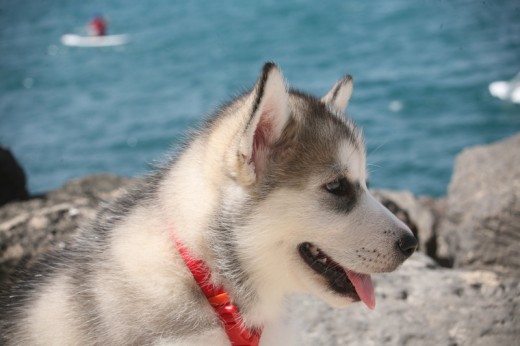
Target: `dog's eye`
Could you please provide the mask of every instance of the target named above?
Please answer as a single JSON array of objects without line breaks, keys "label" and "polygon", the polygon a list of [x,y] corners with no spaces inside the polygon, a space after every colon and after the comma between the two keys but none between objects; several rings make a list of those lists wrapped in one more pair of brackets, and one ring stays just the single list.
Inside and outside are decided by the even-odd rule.
[{"label": "dog's eye", "polygon": [[328,183],[324,186],[326,190],[330,193],[340,196],[343,196],[349,193],[350,187],[348,180],[345,178],[338,178],[333,181]]}]

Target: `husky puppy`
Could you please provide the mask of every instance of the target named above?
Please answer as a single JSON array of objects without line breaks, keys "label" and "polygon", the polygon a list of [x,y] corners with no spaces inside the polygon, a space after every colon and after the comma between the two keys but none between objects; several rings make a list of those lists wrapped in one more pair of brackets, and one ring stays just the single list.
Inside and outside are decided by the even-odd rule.
[{"label": "husky puppy", "polygon": [[285,295],[295,292],[309,292],[338,308],[360,300],[371,309],[376,305],[370,273],[392,272],[415,251],[417,241],[407,227],[372,197],[366,186],[367,178],[365,148],[361,132],[344,114],[352,92],[352,77],[344,77],[321,99],[287,88],[280,70],[274,63],[266,63],[253,89],[221,108],[199,131],[176,157],[123,197],[100,210],[95,220],[81,231],[73,248],[9,294],[1,307],[1,340],[8,345],[227,345],[232,344],[219,316],[203,293],[180,250],[205,265],[207,284],[222,288],[239,312],[238,327],[258,332],[280,316]]}]

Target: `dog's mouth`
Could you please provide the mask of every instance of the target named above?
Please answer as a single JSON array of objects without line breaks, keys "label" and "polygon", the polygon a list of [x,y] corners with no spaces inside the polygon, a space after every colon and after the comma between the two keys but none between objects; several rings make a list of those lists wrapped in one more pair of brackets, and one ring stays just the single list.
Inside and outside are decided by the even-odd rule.
[{"label": "dog's mouth", "polygon": [[363,301],[372,310],[375,306],[375,296],[372,281],[370,275],[366,274],[357,273],[343,267],[336,262],[317,247],[309,242],[305,242],[298,246],[299,253],[303,259],[312,269],[326,280],[330,288],[336,293],[350,298],[356,301]]}]

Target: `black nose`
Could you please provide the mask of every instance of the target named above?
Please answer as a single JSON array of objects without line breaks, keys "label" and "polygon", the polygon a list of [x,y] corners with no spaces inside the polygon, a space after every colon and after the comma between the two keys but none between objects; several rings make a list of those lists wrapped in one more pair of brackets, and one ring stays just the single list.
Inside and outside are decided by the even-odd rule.
[{"label": "black nose", "polygon": [[416,237],[410,234],[408,234],[400,238],[397,243],[398,247],[403,254],[407,257],[411,256],[417,248],[418,242]]}]

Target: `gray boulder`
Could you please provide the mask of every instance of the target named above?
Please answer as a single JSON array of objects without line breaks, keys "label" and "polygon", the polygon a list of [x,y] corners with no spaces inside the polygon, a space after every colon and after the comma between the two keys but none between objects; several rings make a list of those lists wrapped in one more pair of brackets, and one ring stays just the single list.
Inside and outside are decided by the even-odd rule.
[{"label": "gray boulder", "polygon": [[490,145],[473,147],[465,150],[457,156],[453,175],[450,184],[446,204],[446,210],[438,231],[440,241],[449,245],[448,254],[452,259],[455,267],[489,269],[501,272],[520,272],[520,133],[512,138]]}]

